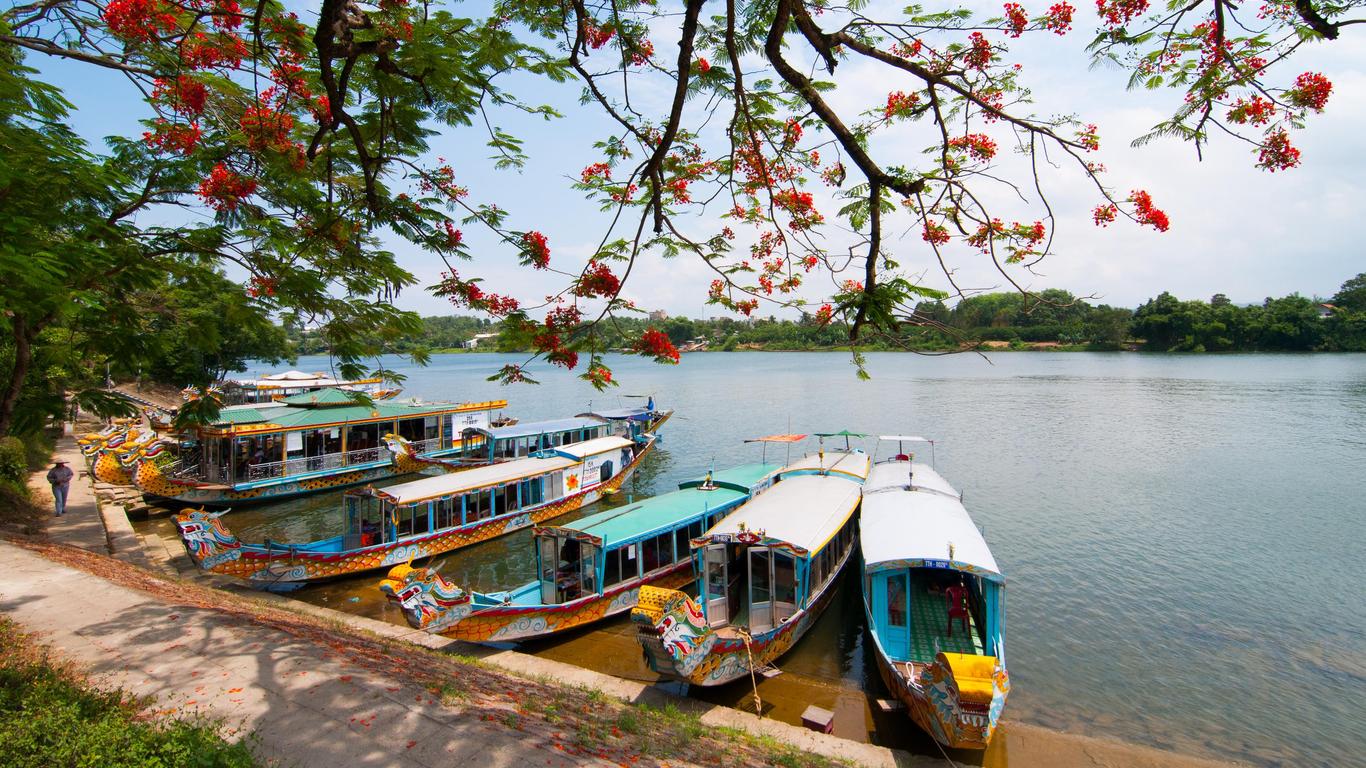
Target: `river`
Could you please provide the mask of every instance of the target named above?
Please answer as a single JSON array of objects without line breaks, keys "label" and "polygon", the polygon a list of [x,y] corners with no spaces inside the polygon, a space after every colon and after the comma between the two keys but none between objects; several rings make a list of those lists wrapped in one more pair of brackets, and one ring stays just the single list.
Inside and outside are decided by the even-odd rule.
[{"label": "river", "polygon": [[[540,386],[501,387],[484,379],[512,358],[489,354],[439,355],[424,369],[390,357],[384,362],[409,376],[404,396],[464,400],[509,399],[508,413],[529,421],[633,402],[624,395],[647,394],[678,412],[663,430],[664,440],[629,489],[635,497],[665,491],[709,468],[759,460],[761,449],[742,440],[771,433],[830,431],[919,434],[935,439],[937,468],[964,496],[1008,578],[1008,643],[1012,690],[1006,718],[1257,764],[1360,765],[1366,725],[1366,355],[1170,355],[1024,352],[932,357],[892,353],[867,355],[871,381],[858,381],[847,356],[836,353],[691,353],[675,368],[623,356],[610,360],[622,388],[601,394],[571,374],[539,368]],[[866,655],[857,581],[846,579],[839,598],[808,637],[778,663],[785,673],[760,685],[773,716],[792,721],[809,702],[836,710],[838,733],[897,746],[916,746],[908,721],[871,716],[867,703],[878,694],[873,660]],[[648,679],[627,618],[528,647],[528,651],[626,677]],[[300,539],[329,534],[336,523],[336,496],[331,495],[232,513],[229,524],[246,539]],[[505,587],[532,580],[528,532],[453,554],[442,574],[477,590]],[[401,622],[366,577],[301,590],[300,599]],[[749,699],[747,684],[701,694],[715,701],[736,705]],[[325,369],[325,358],[304,358],[300,370]],[[781,458],[784,448],[769,446],[769,458]]]}]

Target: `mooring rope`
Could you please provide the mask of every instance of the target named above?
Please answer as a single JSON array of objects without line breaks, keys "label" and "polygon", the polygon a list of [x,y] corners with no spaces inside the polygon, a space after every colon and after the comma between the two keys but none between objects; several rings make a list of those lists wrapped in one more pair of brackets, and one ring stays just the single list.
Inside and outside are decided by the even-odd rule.
[{"label": "mooring rope", "polygon": [[752,637],[746,629],[738,628],[737,630],[745,645],[753,692],[753,697],[757,715],[762,718],[762,704],[760,696],[757,689],[757,683],[751,645]]}]

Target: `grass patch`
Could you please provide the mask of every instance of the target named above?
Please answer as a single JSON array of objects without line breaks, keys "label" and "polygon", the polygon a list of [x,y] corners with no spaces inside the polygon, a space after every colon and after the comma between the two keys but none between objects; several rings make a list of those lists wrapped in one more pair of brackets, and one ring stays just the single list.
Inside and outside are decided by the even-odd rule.
[{"label": "grass patch", "polygon": [[100,766],[104,768],[155,768],[193,765],[202,768],[253,768],[258,765],[245,743],[228,743],[220,737],[214,724],[204,720],[150,720],[141,715],[142,703],[120,691],[105,692],[97,690],[68,666],[55,662],[11,621],[0,617],[0,765],[18,768],[60,766]]}]

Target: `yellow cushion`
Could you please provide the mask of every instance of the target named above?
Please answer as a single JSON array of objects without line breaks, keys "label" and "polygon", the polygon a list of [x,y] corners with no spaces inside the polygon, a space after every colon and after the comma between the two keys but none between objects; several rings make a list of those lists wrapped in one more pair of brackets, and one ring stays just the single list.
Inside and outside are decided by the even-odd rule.
[{"label": "yellow cushion", "polygon": [[993,682],[992,677],[997,661],[995,657],[945,652],[938,653],[937,661],[948,669],[954,680],[959,692],[960,701],[982,704],[989,704],[993,697]]}]

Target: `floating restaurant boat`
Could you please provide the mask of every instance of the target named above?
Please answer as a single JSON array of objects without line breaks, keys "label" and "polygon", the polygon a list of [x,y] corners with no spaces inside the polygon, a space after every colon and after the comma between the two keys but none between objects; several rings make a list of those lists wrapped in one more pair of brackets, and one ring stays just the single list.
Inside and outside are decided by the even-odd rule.
[{"label": "floating restaurant boat", "polygon": [[871,460],[863,451],[848,450],[807,456],[781,469],[773,488],[749,501],[692,542],[698,600],[680,591],[642,586],[638,607],[631,613],[648,665],[666,678],[702,686],[723,684],[769,665],[801,638],[830,600],[839,573],[850,556],[856,539],[855,515]]},{"label": "floating restaurant boat", "polygon": [[92,473],[98,482],[119,486],[129,486],[133,485],[130,457],[140,457],[162,439],[155,431],[143,430],[135,426],[128,429],[121,439],[111,441],[95,448],[88,456]]},{"label": "floating restaurant boat", "polygon": [[552,634],[632,609],[643,585],[677,589],[695,580],[690,543],[735,508],[772,485],[778,465],[754,464],[709,474],[706,478],[681,483],[680,489],[617,509],[605,510],[560,527],[537,527],[532,544],[540,579],[507,591],[486,593],[466,591],[443,578],[435,569],[397,565],[379,587],[401,609],[412,627],[466,641],[516,641]]},{"label": "floating restaurant boat", "polygon": [[[899,451],[890,461],[876,463],[864,487],[860,519],[865,611],[881,677],[890,692],[905,705],[911,718],[941,744],[955,748],[985,749],[997,725],[1010,687],[1005,664],[1004,579],[984,539],[962,503],[961,496],[934,469]],[[882,441],[929,442],[917,437],[887,436]]]},{"label": "floating restaurant boat", "polygon": [[352,489],[344,494],[345,528],[343,534],[311,543],[241,543],[218,518],[224,513],[188,508],[174,518],[191,558],[204,570],[240,577],[263,589],[280,589],[301,586],[303,582],[351,574],[440,554],[529,527],[597,501],[603,494],[617,491],[654,445],[653,435],[634,441],[616,435],[560,447],[526,458],[413,481],[383,488]]},{"label": "floating restaurant boat", "polygon": [[189,505],[224,506],[266,501],[385,479],[399,474],[392,456],[381,441],[390,432],[409,440],[420,456],[455,456],[468,448],[462,436],[467,428],[490,426],[490,413],[506,407],[506,400],[466,403],[381,402],[361,404],[351,395],[338,389],[324,389],[287,397],[279,402],[223,407],[216,422],[182,438],[171,462],[144,460],[136,464],[133,483],[147,496]]}]

